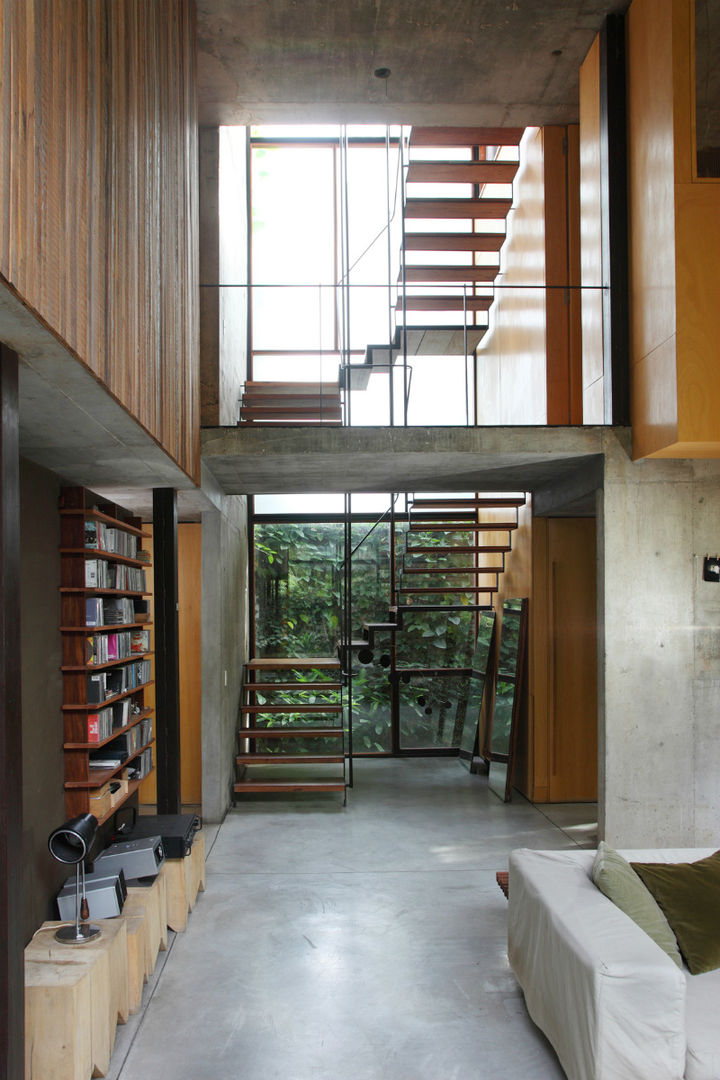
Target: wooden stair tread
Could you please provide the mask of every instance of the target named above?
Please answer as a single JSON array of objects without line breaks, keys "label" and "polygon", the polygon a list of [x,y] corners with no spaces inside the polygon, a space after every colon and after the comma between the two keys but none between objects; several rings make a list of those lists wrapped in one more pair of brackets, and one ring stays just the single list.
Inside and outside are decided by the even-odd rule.
[{"label": "wooden stair tread", "polygon": [[238,737],[243,738],[269,738],[300,737],[317,738],[321,737],[336,738],[343,737],[343,728],[323,727],[294,727],[282,726],[268,728],[260,727],[238,728]]},{"label": "wooden stair tread", "polygon": [[326,691],[331,692],[343,690],[343,683],[339,682],[316,682],[312,683],[292,682],[249,682],[244,685],[243,689],[248,692],[254,692],[259,691],[264,692],[281,691],[285,692],[306,691],[316,692],[319,691]]},{"label": "wooden stair tread", "polygon": [[406,251],[489,251],[496,252],[500,251],[506,238],[505,233],[444,233],[406,232],[404,244]]},{"label": "wooden stair tread", "polygon": [[308,382],[291,382],[249,381],[244,384],[244,392],[253,395],[257,393],[264,394],[273,393],[279,395],[299,393],[331,396],[338,393],[338,383]]},{"label": "wooden stair tread", "polygon": [[248,753],[236,755],[236,762],[240,765],[262,764],[273,765],[330,764],[344,764],[344,755],[336,754],[280,754]]},{"label": "wooden stair tread", "polygon": [[511,548],[510,542],[505,544],[497,544],[477,546],[462,546],[455,547],[451,546],[433,547],[427,546],[407,547],[404,554],[423,554],[436,553],[440,554],[455,553],[470,553],[495,554],[509,552]]},{"label": "wooden stair tread", "polygon": [[478,567],[474,566],[454,567],[417,567],[403,567],[403,574],[432,574],[436,575],[447,574],[469,574],[474,575],[479,574],[496,576],[503,572],[504,568],[496,566],[490,567]]},{"label": "wooden stair tread", "polygon": [[262,394],[255,394],[248,398],[243,398],[243,407],[248,405],[254,408],[281,405],[288,408],[313,406],[318,405],[325,407],[332,407],[340,404],[339,390],[332,395],[323,396],[315,394],[308,394],[297,392],[290,394],[277,395],[272,393]]},{"label": "wooden stair tread", "polygon": [[254,658],[248,661],[246,666],[250,670],[310,670],[314,669],[323,670],[340,670],[341,665],[337,657],[265,657],[263,658]]},{"label": "wooden stair tread", "polygon": [[397,594],[453,594],[476,593],[491,593],[499,591],[497,586],[481,585],[473,586],[429,586],[425,587],[405,586],[396,589]]},{"label": "wooden stair tread", "polygon": [[495,184],[507,184],[512,183],[519,166],[518,162],[500,160],[460,161],[424,161],[415,159],[410,161],[407,172],[407,183],[446,183]]},{"label": "wooden stair tread", "polygon": [[270,420],[274,419],[287,420],[291,419],[312,420],[320,417],[335,420],[340,420],[342,416],[342,407],[328,407],[320,409],[313,406],[293,406],[280,408],[273,405],[248,406],[242,405],[240,411],[241,419],[250,420]]},{"label": "wooden stair tread", "polygon": [[439,147],[448,146],[455,147],[519,145],[525,129],[521,127],[502,127],[498,126],[468,127],[412,126],[409,142],[411,147]]},{"label": "wooden stair tread", "polygon": [[391,632],[399,629],[396,622],[367,622],[363,624],[365,630],[371,630],[377,632]]},{"label": "wooden stair tread", "polygon": [[343,706],[338,704],[306,703],[283,703],[269,704],[242,704],[239,711],[244,714],[272,713],[281,715],[293,713],[320,714],[342,714]]},{"label": "wooden stair tread", "polygon": [[455,521],[445,522],[411,522],[408,529],[412,532],[446,531],[467,532],[498,531],[515,530],[518,526],[516,521],[482,522],[459,522]]},{"label": "wooden stair tread", "polygon": [[493,282],[501,270],[499,266],[441,266],[436,265],[416,266],[407,266],[399,274],[398,279],[399,283],[404,279],[406,283],[411,284],[430,282],[446,282],[450,283],[477,282]]},{"label": "wooden stair tread", "polygon": [[400,604],[395,607],[399,615],[417,613],[429,613],[441,611],[454,613],[458,612],[467,613],[472,613],[486,609],[488,605],[468,604]]},{"label": "wooden stair tread", "polygon": [[494,297],[490,296],[470,296],[466,297],[460,296],[443,296],[431,295],[429,296],[407,296],[403,299],[399,299],[396,305],[396,309],[400,314],[403,310],[410,311],[487,311],[492,305]]},{"label": "wooden stair tread", "polygon": [[479,198],[467,199],[408,198],[406,202],[405,213],[407,219],[504,219],[512,207],[512,199]]},{"label": "wooden stair tread", "polygon": [[320,781],[258,780],[251,779],[237,782],[233,785],[233,789],[236,793],[261,792],[267,793],[274,792],[319,792],[323,791],[334,792],[345,792],[345,784],[344,780],[330,781]]},{"label": "wooden stair tread", "polygon": [[465,508],[469,509],[482,508],[495,508],[518,507],[526,504],[524,496],[516,497],[498,497],[464,498],[456,499],[452,498],[444,499],[414,499],[411,508],[412,513],[416,508],[425,509]]}]

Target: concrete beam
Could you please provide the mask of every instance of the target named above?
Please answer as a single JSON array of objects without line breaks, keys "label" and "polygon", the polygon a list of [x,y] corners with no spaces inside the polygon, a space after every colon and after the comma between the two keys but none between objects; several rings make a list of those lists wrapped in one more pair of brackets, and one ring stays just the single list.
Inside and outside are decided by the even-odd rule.
[{"label": "concrete beam", "polygon": [[577,471],[579,465],[603,452],[604,428],[493,427],[489,428],[372,428],[247,426],[202,431],[202,458],[225,494],[412,491],[509,490],[549,489]]}]

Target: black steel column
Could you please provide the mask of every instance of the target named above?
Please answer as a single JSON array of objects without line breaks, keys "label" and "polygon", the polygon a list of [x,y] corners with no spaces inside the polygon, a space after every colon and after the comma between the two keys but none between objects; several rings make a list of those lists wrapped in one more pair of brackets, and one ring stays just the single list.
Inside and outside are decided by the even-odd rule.
[{"label": "black steel column", "polygon": [[630,424],[629,375],[629,285],[628,262],[627,165],[625,44],[625,19],[621,13],[607,16],[600,38],[600,129],[603,316],[603,333],[605,424],[624,425]]},{"label": "black steel column", "polygon": [[21,1080],[24,1076],[24,979],[22,913],[22,773],[21,681],[19,628],[20,622],[20,524],[18,380],[18,356],[0,343],[0,747],[0,1075],[9,1080]]},{"label": "black steel column", "polygon": [[181,812],[178,617],[177,503],[175,490],[171,488],[160,488],[153,491],[153,555],[155,598],[154,622],[155,626],[156,742],[157,794],[157,810],[161,815]]}]

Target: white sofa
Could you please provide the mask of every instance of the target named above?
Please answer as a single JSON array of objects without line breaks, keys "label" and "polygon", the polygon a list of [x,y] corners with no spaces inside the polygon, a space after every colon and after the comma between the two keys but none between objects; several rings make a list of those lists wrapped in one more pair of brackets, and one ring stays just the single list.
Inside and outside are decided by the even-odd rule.
[{"label": "white sofa", "polygon": [[[522,988],[530,1016],[551,1042],[569,1080],[704,1080],[720,1080],[720,970],[696,976],[678,967],[652,939],[597,889],[590,877],[595,851],[535,851],[524,849],[512,852],[509,865],[509,915],[508,948],[510,964]],[[693,862],[713,853],[714,849],[621,850],[628,862]]]}]

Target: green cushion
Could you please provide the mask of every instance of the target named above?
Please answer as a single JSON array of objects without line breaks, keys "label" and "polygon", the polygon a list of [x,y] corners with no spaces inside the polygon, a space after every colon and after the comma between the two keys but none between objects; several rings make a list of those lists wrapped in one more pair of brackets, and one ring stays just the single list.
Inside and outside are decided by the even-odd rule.
[{"label": "green cushion", "polygon": [[682,967],[682,961],[675,937],[667,919],[653,897],[627,861],[616,851],[604,842],[600,842],[592,870],[592,878],[595,885],[657,943],[678,966]]},{"label": "green cushion", "polygon": [[720,850],[713,855],[693,863],[663,864],[632,864],[633,868],[658,902],[675,934],[681,952],[691,973],[700,974],[720,967]]}]

